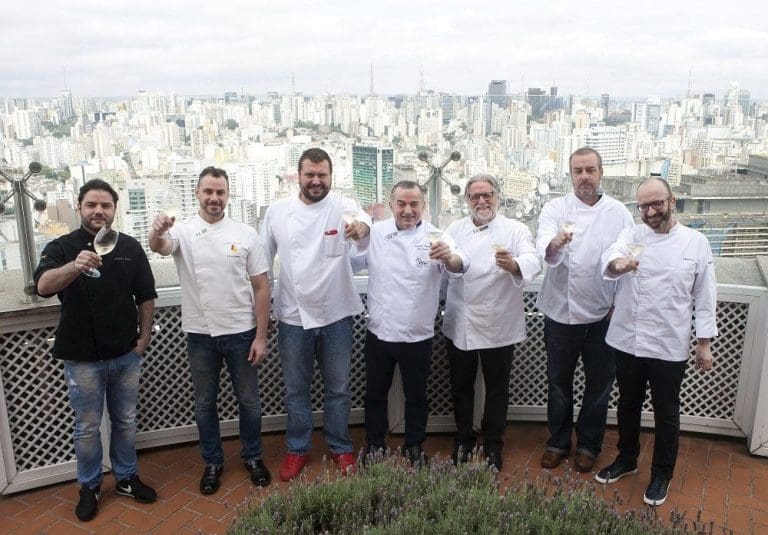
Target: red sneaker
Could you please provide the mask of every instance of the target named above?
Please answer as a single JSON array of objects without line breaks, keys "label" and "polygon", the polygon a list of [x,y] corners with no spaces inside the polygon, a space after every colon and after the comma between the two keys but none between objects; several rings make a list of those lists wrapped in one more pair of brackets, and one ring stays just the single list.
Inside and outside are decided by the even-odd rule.
[{"label": "red sneaker", "polygon": [[307,454],[302,455],[287,453],[279,470],[279,477],[281,481],[286,482],[295,478],[299,475],[309,459],[309,455]]},{"label": "red sneaker", "polygon": [[356,461],[354,455],[351,453],[343,453],[339,454],[330,454],[333,461],[339,468],[343,476],[353,475],[356,471]]}]

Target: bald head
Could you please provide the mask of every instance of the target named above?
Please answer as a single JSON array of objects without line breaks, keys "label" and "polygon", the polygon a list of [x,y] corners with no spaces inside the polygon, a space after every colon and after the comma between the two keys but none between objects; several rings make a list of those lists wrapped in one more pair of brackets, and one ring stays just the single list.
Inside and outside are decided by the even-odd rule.
[{"label": "bald head", "polygon": [[638,188],[636,196],[639,210],[644,223],[656,233],[668,233],[677,221],[673,216],[675,199],[667,182],[661,178],[652,177],[642,182]]}]

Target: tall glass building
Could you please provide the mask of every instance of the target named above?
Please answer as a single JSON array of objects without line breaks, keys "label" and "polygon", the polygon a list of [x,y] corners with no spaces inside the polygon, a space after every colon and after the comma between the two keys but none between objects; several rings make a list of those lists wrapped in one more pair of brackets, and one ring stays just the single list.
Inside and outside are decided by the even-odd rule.
[{"label": "tall glass building", "polygon": [[394,183],[393,148],[389,147],[380,147],[375,145],[355,144],[352,151],[352,171],[354,192],[357,200],[364,209],[376,203],[387,203],[389,199],[389,193]]}]

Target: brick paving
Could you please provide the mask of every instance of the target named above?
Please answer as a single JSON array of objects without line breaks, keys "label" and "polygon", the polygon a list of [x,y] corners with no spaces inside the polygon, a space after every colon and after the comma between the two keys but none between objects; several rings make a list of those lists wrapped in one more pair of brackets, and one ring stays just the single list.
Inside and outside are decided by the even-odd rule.
[{"label": "brick paving", "polygon": [[[262,495],[264,491],[253,486],[238,456],[239,443],[237,439],[226,439],[225,444],[226,461],[221,489],[212,496],[200,496],[198,488],[202,467],[196,443],[141,451],[139,457],[141,478],[158,489],[159,499],[155,504],[143,505],[114,493],[114,481],[108,473],[105,478],[96,519],[86,523],[79,522],[73,514],[79,491],[74,481],[7,496],[0,496],[0,534],[99,534],[138,533],[177,534],[224,533],[243,504]],[[748,455],[744,439],[718,438],[701,435],[683,434],[678,462],[667,503],[657,508],[660,518],[668,519],[673,511],[684,513],[689,520],[700,514],[701,521],[731,528],[735,534],[768,534],[768,459]],[[527,473],[530,478],[543,474],[539,462],[548,433],[544,423],[509,423],[506,433],[505,463],[501,477]],[[650,461],[652,454],[652,433],[646,431],[641,434],[641,452],[638,475],[624,478],[606,489],[611,493],[616,490],[622,501],[621,509],[646,507],[641,499],[650,478]],[[264,435],[265,461],[274,476],[269,490],[286,488],[287,484],[277,481],[277,473],[284,449],[284,436],[278,432]],[[321,431],[314,431],[311,464],[306,468],[308,478],[313,479],[330,472],[335,476],[335,466],[323,459],[324,448]],[[450,435],[430,435],[424,447],[428,454],[450,455],[452,442]],[[616,453],[616,429],[608,428],[603,453],[598,460],[596,470],[611,462]],[[362,446],[363,430],[357,426],[352,432],[356,445]],[[569,471],[571,459],[553,471],[554,476]],[[398,446],[399,437],[391,437],[390,447]],[[576,476],[591,479],[591,473]]]}]

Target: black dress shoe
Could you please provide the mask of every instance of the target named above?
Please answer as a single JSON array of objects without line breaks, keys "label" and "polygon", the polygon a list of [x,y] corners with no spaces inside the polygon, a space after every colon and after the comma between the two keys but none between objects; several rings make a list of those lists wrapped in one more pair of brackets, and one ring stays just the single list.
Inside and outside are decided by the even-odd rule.
[{"label": "black dress shoe", "polygon": [[254,459],[256,460],[251,460],[245,463],[246,468],[250,473],[251,481],[257,486],[265,487],[269,485],[271,481],[271,474],[261,459]]},{"label": "black dress shoe", "polygon": [[503,464],[503,458],[500,451],[491,450],[486,453],[486,461],[489,467],[493,467],[500,472],[502,468]]},{"label": "black dress shoe", "polygon": [[220,486],[220,478],[223,472],[223,467],[214,465],[205,465],[203,476],[200,481],[200,492],[204,495],[210,495],[216,492]]}]

